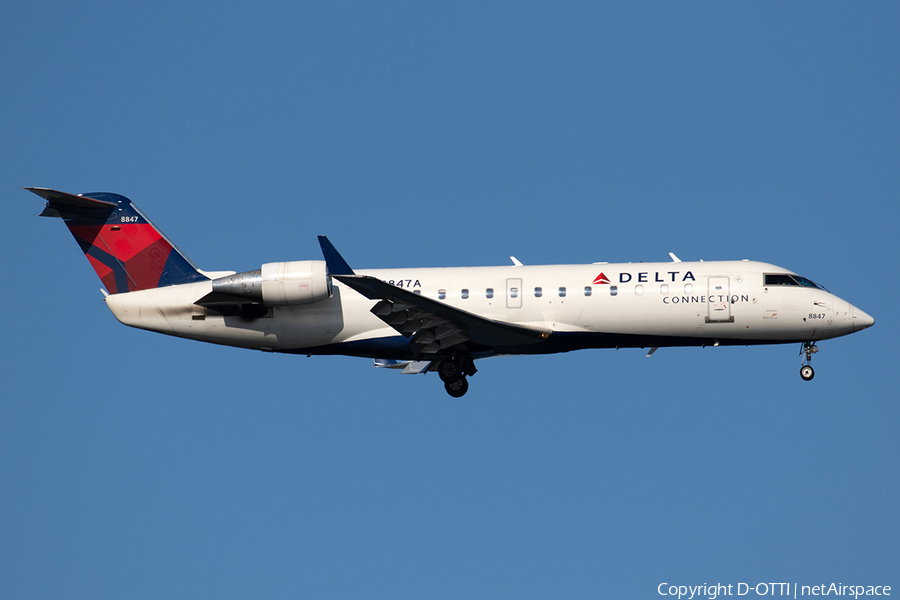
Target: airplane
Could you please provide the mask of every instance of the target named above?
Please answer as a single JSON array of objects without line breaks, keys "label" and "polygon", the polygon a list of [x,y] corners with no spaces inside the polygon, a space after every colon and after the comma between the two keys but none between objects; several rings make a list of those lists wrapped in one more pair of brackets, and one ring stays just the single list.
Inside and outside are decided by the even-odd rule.
[{"label": "airplane", "polygon": [[501,355],[549,354],[592,348],[644,348],[650,357],[660,347],[751,345],[801,343],[801,379],[813,379],[812,356],[818,351],[817,342],[854,333],[874,325],[874,318],[808,279],[778,266],[749,260],[684,262],[670,252],[671,262],[525,266],[513,256],[511,266],[443,268],[352,269],[326,236],[318,237],[324,260],[273,262],[245,272],[200,270],[126,197],[112,193],[71,194],[44,188],[24,188],[47,200],[41,216],[62,218],[101,280],[106,304],[121,324],[183,338],[262,351],[306,355],[344,355],[374,359],[375,366],[410,373],[436,372],[450,397],[461,397],[466,393],[478,359]]}]

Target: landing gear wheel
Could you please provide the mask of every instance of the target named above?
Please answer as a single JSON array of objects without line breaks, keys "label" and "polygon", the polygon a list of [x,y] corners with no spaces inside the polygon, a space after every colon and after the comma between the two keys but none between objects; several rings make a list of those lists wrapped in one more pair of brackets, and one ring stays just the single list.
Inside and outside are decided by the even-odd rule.
[{"label": "landing gear wheel", "polygon": [[801,378],[806,381],[812,380],[815,374],[813,369],[810,364],[813,355],[817,353],[818,349],[815,342],[805,342],[801,347],[800,355],[804,357],[802,366],[800,372]]},{"label": "landing gear wheel", "polygon": [[466,377],[462,377],[457,380],[452,382],[445,382],[445,389],[450,396],[456,398],[462,397],[468,390],[469,386]]},{"label": "landing gear wheel", "polygon": [[438,375],[445,384],[454,382],[464,377],[460,365],[456,360],[448,359],[441,362],[438,368]]}]

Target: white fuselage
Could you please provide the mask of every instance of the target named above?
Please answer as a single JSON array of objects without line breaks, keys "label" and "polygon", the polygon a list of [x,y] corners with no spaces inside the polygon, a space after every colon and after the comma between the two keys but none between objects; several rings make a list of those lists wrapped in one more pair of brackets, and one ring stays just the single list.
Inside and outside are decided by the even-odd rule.
[{"label": "white fuselage", "polygon": [[[764,274],[792,273],[780,267],[752,261],[641,263],[445,268],[403,268],[380,270],[356,270],[359,275],[368,275],[488,319],[535,327],[553,332],[546,342],[522,351],[538,353],[564,351],[592,347],[628,347],[805,342],[842,336],[871,325],[873,319],[846,301],[818,287],[765,285]],[[332,297],[309,305],[273,307],[265,317],[247,319],[219,314],[193,303],[211,292],[211,281],[109,295],[106,302],[117,319],[126,325],[191,339],[252,349],[310,354],[343,354],[375,357],[412,358],[401,335],[369,311],[376,303],[335,280]]]}]

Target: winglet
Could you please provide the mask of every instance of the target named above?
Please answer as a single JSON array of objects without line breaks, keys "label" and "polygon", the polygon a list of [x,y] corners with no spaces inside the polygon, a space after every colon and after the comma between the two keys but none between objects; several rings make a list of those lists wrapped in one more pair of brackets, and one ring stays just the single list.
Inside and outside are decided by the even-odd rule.
[{"label": "winglet", "polygon": [[338,276],[343,275],[351,276],[356,274],[336,249],[326,236],[318,236],[318,238],[323,254],[329,274]]}]

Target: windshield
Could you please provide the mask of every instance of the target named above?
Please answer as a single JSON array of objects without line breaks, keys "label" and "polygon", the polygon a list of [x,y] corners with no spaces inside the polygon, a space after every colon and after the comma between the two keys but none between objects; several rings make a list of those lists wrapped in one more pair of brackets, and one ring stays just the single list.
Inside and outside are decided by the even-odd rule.
[{"label": "windshield", "polygon": [[810,287],[823,290],[824,291],[828,291],[825,288],[806,278],[799,276],[793,276],[801,286]]},{"label": "windshield", "polygon": [[777,274],[765,274],[764,278],[766,286],[778,285],[815,288],[820,290],[827,291],[824,287],[817,284],[808,278],[784,273]]}]

